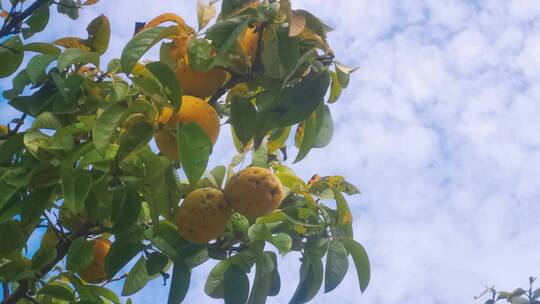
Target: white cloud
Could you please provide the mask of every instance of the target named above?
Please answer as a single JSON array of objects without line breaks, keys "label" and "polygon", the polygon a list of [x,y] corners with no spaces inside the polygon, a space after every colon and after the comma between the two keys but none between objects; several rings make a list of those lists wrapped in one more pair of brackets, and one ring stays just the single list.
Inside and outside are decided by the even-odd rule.
[{"label": "white cloud", "polygon": [[[292,3],[315,12],[336,29],[329,37],[341,62],[359,67],[342,99],[332,107],[337,127],[333,143],[325,149],[313,151],[304,162],[294,167],[305,179],[315,174],[343,174],[362,189],[364,195],[350,199],[355,219],[355,238],[365,245],[372,260],[373,283],[361,297],[352,266],[343,284],[330,294],[317,296],[315,303],[470,303],[486,284],[508,289],[526,285],[528,275],[538,275],[540,235],[533,233],[540,210],[538,181],[540,177],[540,88],[540,32],[539,27],[540,3],[532,0],[444,1],[297,0]],[[53,24],[46,36],[85,35],[84,24],[100,13],[106,13],[112,21],[113,37],[109,58],[117,56],[132,34],[135,21],[144,21],[163,12],[171,11],[190,17],[187,22],[194,25],[194,1],[136,1],[127,2],[103,1],[94,8],[85,10],[79,23],[65,20]],[[282,294],[268,303],[284,303],[292,294],[298,280],[296,255],[290,255],[279,264],[284,283]],[[220,303],[206,297],[201,291],[208,265],[194,271],[193,287],[188,296],[188,303]],[[225,163],[234,154],[226,134],[220,138],[213,163]],[[155,282],[152,289],[134,297],[142,302],[166,298],[167,290]],[[5,106],[0,119],[7,119]]]}]

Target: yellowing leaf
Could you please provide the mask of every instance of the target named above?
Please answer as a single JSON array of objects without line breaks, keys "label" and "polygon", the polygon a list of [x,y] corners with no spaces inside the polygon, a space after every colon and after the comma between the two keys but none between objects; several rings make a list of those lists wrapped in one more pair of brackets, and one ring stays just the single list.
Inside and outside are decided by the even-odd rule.
[{"label": "yellowing leaf", "polygon": [[291,19],[290,18],[289,33],[289,37],[293,37],[297,36],[303,32],[306,26],[306,20],[305,16],[297,13],[293,13]]},{"label": "yellowing leaf", "polygon": [[0,12],[0,18],[5,18],[9,16],[9,12],[7,11],[3,11],[5,10],[1,11]]},{"label": "yellowing leaf", "polygon": [[153,28],[166,22],[173,22],[177,24],[181,30],[180,32],[190,33],[194,33],[194,30],[186,24],[183,18],[173,13],[165,13],[156,17],[146,24],[143,30]]},{"label": "yellowing leaf", "polygon": [[144,65],[140,63],[136,63],[132,71],[132,74],[136,76],[151,77],[152,77],[151,73],[148,70]]},{"label": "yellowing leaf", "polygon": [[208,24],[211,19],[215,17],[216,13],[216,9],[214,5],[206,5],[203,0],[198,0],[197,5],[197,13],[199,30],[203,28]]},{"label": "yellowing leaf", "polygon": [[81,49],[86,52],[90,52],[91,48],[87,45],[85,40],[75,37],[66,37],[54,41],[53,43],[57,45],[61,46],[65,48],[76,48]]},{"label": "yellowing leaf", "polygon": [[99,2],[101,0],[88,0],[86,1],[81,5],[86,6],[90,6],[95,4]]}]

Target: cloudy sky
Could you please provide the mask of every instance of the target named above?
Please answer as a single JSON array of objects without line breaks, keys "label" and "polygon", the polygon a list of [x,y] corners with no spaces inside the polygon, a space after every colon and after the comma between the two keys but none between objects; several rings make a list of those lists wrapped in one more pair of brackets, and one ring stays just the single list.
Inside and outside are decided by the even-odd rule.
[{"label": "cloudy sky", "polygon": [[[352,198],[356,239],[366,246],[372,262],[372,282],[366,293],[360,295],[354,271],[350,270],[343,284],[330,294],[320,294],[313,303],[358,303],[475,303],[473,297],[482,292],[485,285],[494,285],[505,290],[527,285],[528,275],[540,275],[540,237],[535,226],[540,212],[540,110],[540,0],[421,0],[415,1],[381,0],[296,0],[293,6],[314,12],[336,29],[329,37],[340,61],[359,68],[340,102],[332,107],[337,127],[333,143],[324,150],[316,151],[294,169],[306,179],[314,173],[344,175],[363,190],[363,195]],[[113,36],[108,59],[117,56],[132,34],[135,21],[145,21],[158,14],[169,11],[179,13],[194,26],[195,0],[159,1],[130,0],[102,0],[100,4],[81,13],[80,24],[60,16],[40,38],[46,40],[67,35],[85,35],[86,22],[103,12],[112,20]],[[298,256],[288,255],[280,263],[284,285],[278,297],[270,299],[268,303],[285,303],[293,293],[298,277]],[[206,297],[201,289],[209,266],[196,269],[187,303],[219,303]],[[167,290],[156,280],[149,289],[134,297],[136,304],[166,298]],[[215,152],[215,163],[228,161],[233,155],[227,135],[221,137]],[[0,124],[15,116],[0,100]]]}]

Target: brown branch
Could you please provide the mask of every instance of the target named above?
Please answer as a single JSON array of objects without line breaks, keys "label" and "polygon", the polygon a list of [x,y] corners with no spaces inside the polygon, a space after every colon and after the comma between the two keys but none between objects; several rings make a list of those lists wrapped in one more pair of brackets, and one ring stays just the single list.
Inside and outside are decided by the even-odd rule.
[{"label": "brown branch", "polygon": [[[75,239],[81,236],[85,236],[89,230],[92,226],[92,222],[84,222],[77,231],[70,235],[69,239],[59,241],[56,247],[57,254],[54,260],[48,264],[43,267],[37,274],[38,279],[41,278],[52,270],[66,255],[70,246]],[[18,282],[19,286],[10,296],[5,298],[3,304],[13,304],[17,303],[21,299],[28,298],[28,292],[30,288],[29,281],[26,279]]]},{"label": "brown branch", "polygon": [[125,279],[128,275],[128,273],[126,273],[121,276],[113,279],[111,279],[102,284],[101,287],[103,287],[110,283],[118,281]]},{"label": "brown branch", "polygon": [[217,105],[217,101],[226,93],[237,84],[241,82],[241,78],[233,74],[228,82],[224,85],[212,96],[208,102],[208,104],[214,107]]},{"label": "brown branch", "polygon": [[17,133],[24,123],[25,120],[28,115],[27,113],[23,113],[23,115],[19,118],[12,121],[17,123],[14,129],[9,129],[8,133],[6,135],[0,136],[0,140],[4,140],[12,136]]},{"label": "brown branch", "polygon": [[3,38],[12,33],[15,29],[19,28],[20,24],[27,18],[30,16],[38,9],[42,6],[47,4],[50,0],[37,0],[33,3],[21,13],[16,15],[9,19],[9,22],[5,23],[0,32],[0,38]]}]

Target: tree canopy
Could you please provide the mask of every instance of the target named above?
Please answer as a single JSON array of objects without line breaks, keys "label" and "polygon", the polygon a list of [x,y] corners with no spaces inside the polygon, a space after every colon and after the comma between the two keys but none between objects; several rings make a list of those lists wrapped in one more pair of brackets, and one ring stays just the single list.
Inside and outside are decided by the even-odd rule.
[{"label": "tree canopy", "polygon": [[[354,70],[337,61],[326,37],[333,29],[310,12],[293,8],[290,0],[273,1],[225,0],[198,3],[197,28],[191,27],[178,14],[166,13],[137,26],[136,32],[118,57],[105,64],[101,59],[108,49],[112,29],[105,14],[97,17],[87,26],[88,37],[61,37],[51,42],[25,42],[30,37],[46,29],[53,8],[75,20],[82,8],[96,4],[99,0],[41,0],[31,1],[10,0],[10,8],[0,6],[5,25],[0,29],[0,77],[12,77],[12,88],[3,92],[4,99],[23,115],[0,129],[0,279],[3,284],[4,303],[114,303],[143,290],[148,281],[163,278],[169,287],[168,303],[181,303],[189,290],[192,269],[211,260],[217,261],[204,286],[205,294],[228,303],[263,303],[280,292],[279,257],[294,251],[300,253],[300,282],[289,303],[306,303],[315,297],[324,284],[324,292],[331,292],[342,282],[352,257],[362,293],[370,281],[369,261],[364,247],[353,239],[353,219],[346,197],[360,192],[342,176],[315,176],[306,182],[296,175],[290,164],[304,160],[311,150],[325,148],[331,141],[334,129],[331,108],[338,101]],[[207,168],[215,143],[226,125],[230,127],[236,155],[228,164]],[[43,235],[37,251],[30,253],[30,235]],[[120,295],[105,286],[112,281],[124,281]],[[159,58],[146,58],[148,50],[159,47]],[[123,274],[119,273],[131,261],[137,261]],[[253,271],[254,279],[250,282],[247,274]]]}]

